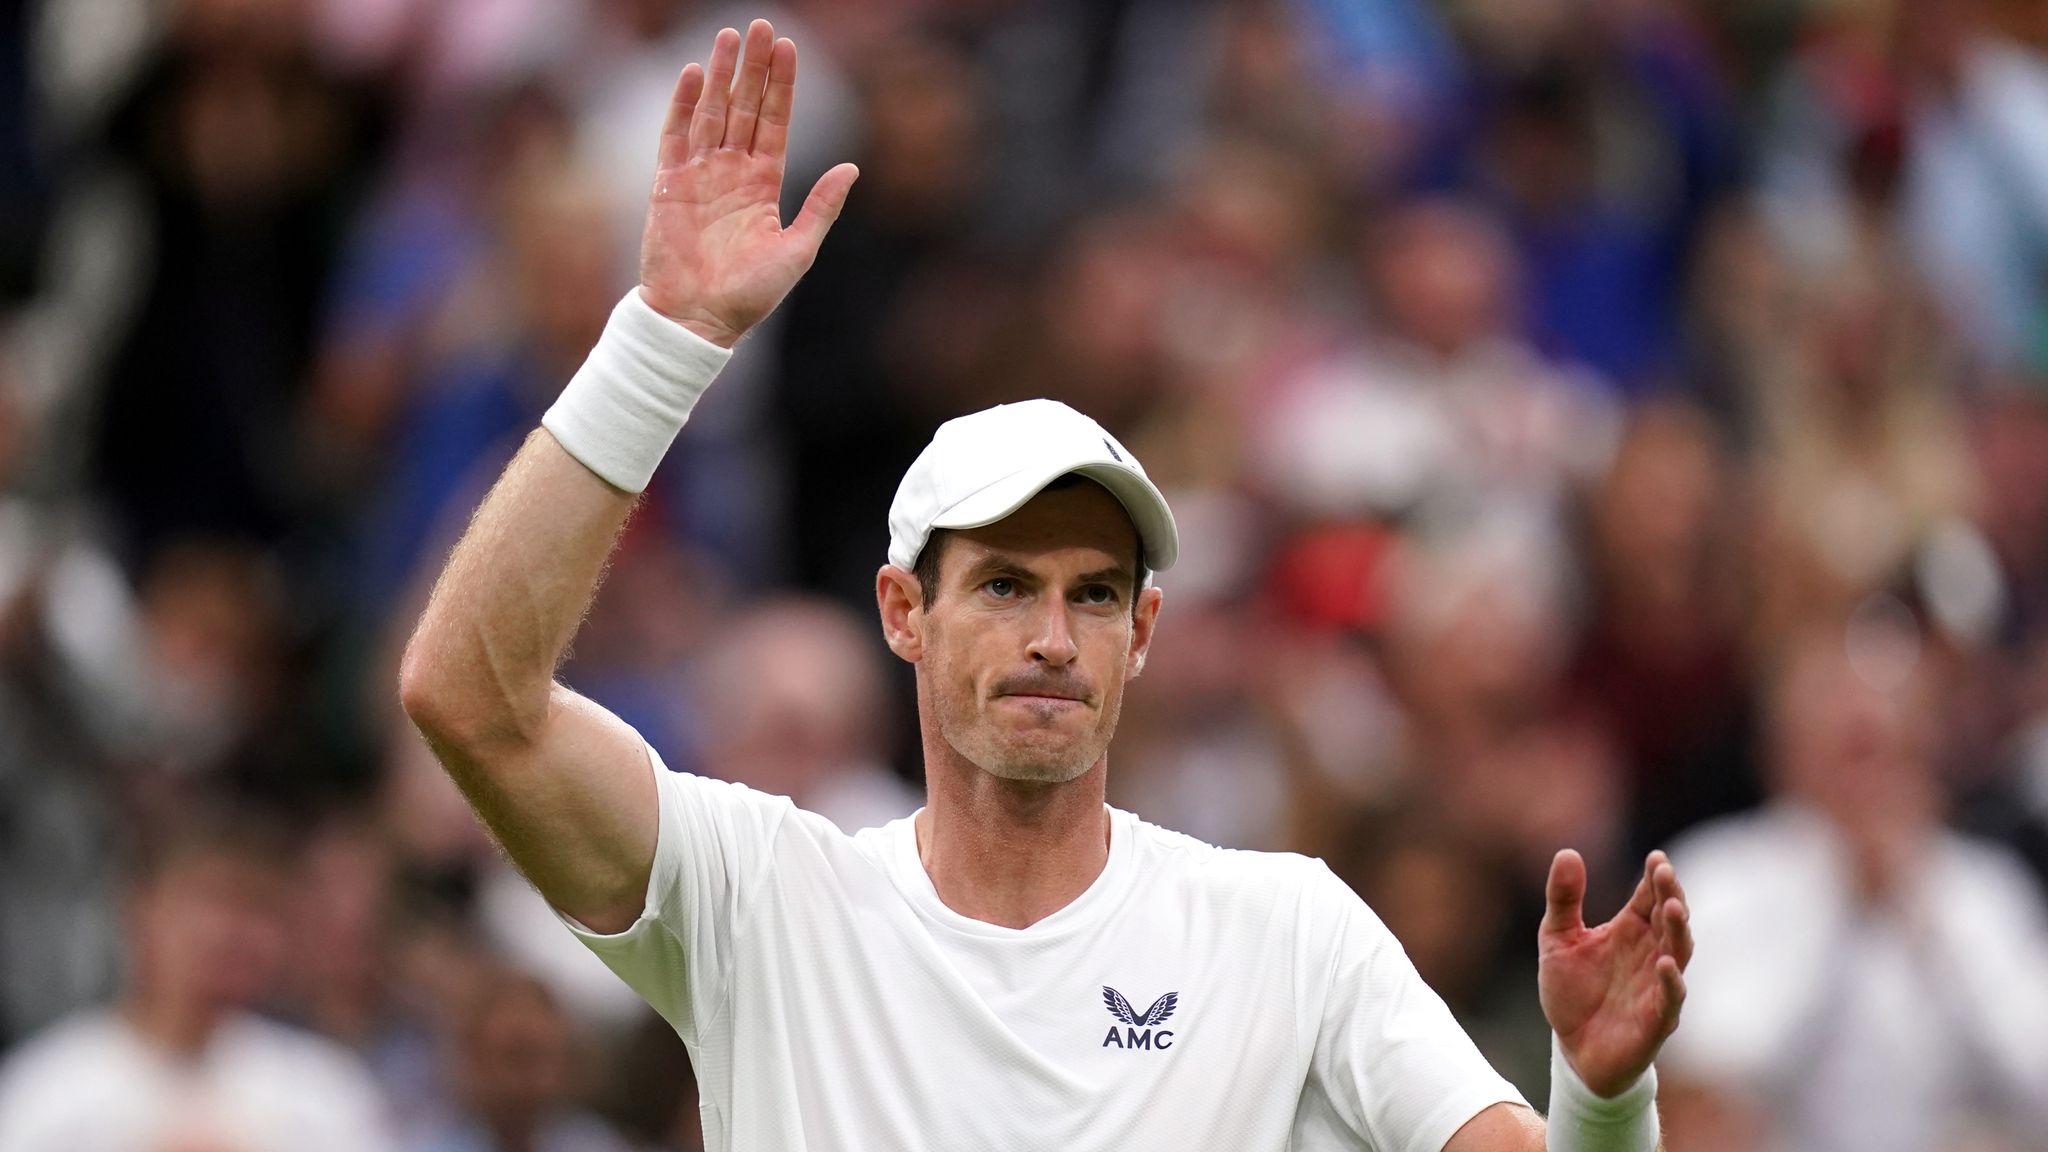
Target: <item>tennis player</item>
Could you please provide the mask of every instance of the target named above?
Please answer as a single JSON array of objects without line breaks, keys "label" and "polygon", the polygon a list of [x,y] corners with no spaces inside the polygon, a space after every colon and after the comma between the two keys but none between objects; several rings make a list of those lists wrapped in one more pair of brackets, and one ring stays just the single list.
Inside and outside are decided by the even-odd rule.
[{"label": "tennis player", "polygon": [[1670,863],[1653,853],[1626,909],[1597,928],[1583,924],[1584,863],[1568,850],[1553,862],[1539,948],[1541,1001],[1555,1034],[1549,1125],[1489,1066],[1375,915],[1317,860],[1213,848],[1105,805],[1105,775],[1124,688],[1142,670],[1163,603],[1148,574],[1173,564],[1178,542],[1169,508],[1131,453],[1084,415],[1046,400],[1007,405],[946,422],[901,482],[875,587],[886,643],[915,667],[928,805],[913,816],[851,837],[785,799],[667,770],[631,727],[552,680],[629,511],[692,408],[744,334],[767,315],[811,263],[858,175],[850,164],[826,172],[787,227],[777,209],[797,65],[796,47],[759,22],[717,35],[708,67],[683,69],[662,132],[636,288],[619,303],[599,344],[489,494],[451,558],[405,656],[401,691],[406,709],[502,846],[580,938],[652,1004],[687,1042],[699,1081],[707,1146],[744,1152],[1133,1149],[1646,1152],[1658,1144],[1653,1059],[1677,1023],[1690,947],[1685,902]]}]

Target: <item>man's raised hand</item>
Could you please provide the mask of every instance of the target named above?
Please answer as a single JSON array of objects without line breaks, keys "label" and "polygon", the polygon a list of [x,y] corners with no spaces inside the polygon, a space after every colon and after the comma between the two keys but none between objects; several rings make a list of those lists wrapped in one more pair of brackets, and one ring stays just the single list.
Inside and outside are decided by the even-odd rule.
[{"label": "man's raised hand", "polygon": [[1539,934],[1539,989],[1543,1010],[1578,1077],[1597,1095],[1614,1096],[1628,1087],[1652,1064],[1663,1042],[1677,1026],[1685,991],[1682,973],[1693,953],[1689,910],[1672,865],[1661,851],[1650,853],[1643,875],[1627,905],[1607,924],[1588,928],[1582,917],[1587,882],[1585,864],[1576,852],[1564,850],[1554,858],[1548,881],[1546,913]]},{"label": "man's raised hand", "polygon": [[852,164],[840,164],[821,176],[792,224],[783,225],[778,211],[797,65],[796,46],[787,38],[777,39],[768,21],[755,19],[746,31],[743,67],[740,34],[732,28],[721,30],[715,40],[708,71],[693,62],[681,71],[664,124],[640,257],[640,291],[649,305],[715,344],[728,348],[774,308],[809,267],[859,172]]}]

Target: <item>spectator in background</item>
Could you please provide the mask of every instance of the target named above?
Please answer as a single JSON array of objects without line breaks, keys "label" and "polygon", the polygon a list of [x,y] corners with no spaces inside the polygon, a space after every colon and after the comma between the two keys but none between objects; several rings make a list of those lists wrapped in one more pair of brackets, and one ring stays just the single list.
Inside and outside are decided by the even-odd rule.
[{"label": "spectator in background", "polygon": [[264,1019],[253,1012],[274,992],[286,949],[284,911],[291,898],[291,856],[278,829],[248,814],[189,814],[151,853],[131,885],[126,913],[129,972],[116,1006],[80,1014],[33,1038],[0,1067],[0,1147],[12,1152],[158,1152],[166,1146],[224,1152],[389,1152],[392,1147],[376,1086],[356,1058],[324,1039]]},{"label": "spectator in background", "polygon": [[1977,511],[1979,483],[1958,410],[1958,361],[1914,277],[1882,238],[1872,237],[1845,262],[1803,280],[1793,321],[1757,352],[1748,372],[1762,418],[1757,464],[1762,544],[1757,575],[1760,636],[1785,635],[1800,623],[1843,617],[1868,591],[1891,584],[1940,528]]},{"label": "spectator in background", "polygon": [[190,531],[271,542],[287,532],[303,494],[292,419],[314,340],[320,294],[328,281],[354,175],[375,153],[374,108],[312,58],[301,5],[192,0],[171,6],[166,46],[115,121],[115,144],[147,195],[152,266],[139,310],[108,375],[97,438],[97,464],[102,488],[118,502],[134,557],[147,557],[169,539]]},{"label": "spectator in background", "polygon": [[456,308],[461,341],[434,365],[402,418],[370,531],[368,594],[382,601],[402,591],[419,561],[468,517],[495,462],[508,456],[594,342],[609,313],[617,265],[606,248],[590,241],[613,224],[603,190],[586,170],[554,163],[505,173],[495,201],[493,244],[489,257],[476,262]]},{"label": "spectator in background", "polygon": [[[1594,875],[1627,875],[1612,864],[1622,848],[1622,786],[1612,738],[1595,716],[1573,708],[1559,677],[1569,655],[1568,591],[1555,540],[1513,532],[1510,526],[1425,546],[1405,560],[1386,654],[1390,679],[1407,714],[1406,769],[1412,793],[1466,840],[1498,861],[1517,890],[1515,908],[1535,909],[1551,857],[1563,845],[1578,846]],[[1595,889],[1589,902],[1617,908],[1627,892]]]},{"label": "spectator in background", "polygon": [[1708,824],[1673,846],[1673,862],[1684,870],[1700,946],[1688,978],[1690,1015],[1664,1054],[1669,1079],[1709,1090],[1717,1111],[1750,1115],[1777,1145],[1818,1152],[1948,1149],[1991,1124],[2029,1140],[2048,1130],[2048,903],[2012,855],[1946,831],[1934,763],[1942,684],[1912,635],[1866,623],[1847,631],[1808,627],[1787,646],[1770,698],[1773,804],[1762,812]]},{"label": "spectator in background", "polygon": [[[1259,655],[1259,637],[1272,635],[1251,604],[1176,587],[1169,595],[1174,599],[1174,627],[1157,648],[1144,678],[1128,693],[1120,721],[1116,774],[1110,785],[1110,801],[1118,807],[1145,813],[1148,820],[1229,847],[1269,850],[1300,843],[1300,829],[1290,827],[1288,803],[1291,790],[1281,736],[1266,709],[1261,676],[1270,663]],[[1350,715],[1368,708],[1368,702],[1346,690],[1356,688],[1323,665],[1316,671],[1331,675]],[[1289,686],[1306,690],[1287,702],[1306,712],[1327,701],[1331,693],[1318,694],[1292,679]],[[1332,740],[1324,748],[1348,759],[1352,752],[1370,752],[1351,741]]]},{"label": "spectator in background", "polygon": [[49,431],[32,413],[15,333],[0,320],[0,924],[0,1042],[18,1039],[110,991],[116,932],[111,902],[118,881],[107,846],[119,835],[122,805],[103,775],[108,759],[135,752],[147,726],[151,680],[138,656],[140,630],[132,592],[105,546],[80,530],[74,510],[55,508],[27,493],[23,470]]},{"label": "spectator in background", "polygon": [[279,1001],[282,1013],[359,1053],[375,1078],[400,1142],[448,1119],[456,1110],[445,1074],[443,1050],[453,1043],[461,989],[473,981],[482,962],[417,914],[402,914],[399,905],[399,860],[386,830],[355,812],[331,816],[306,836],[301,880],[289,914],[288,956]]},{"label": "spectator in background", "polygon": [[1902,176],[1899,228],[1928,280],[1937,287],[1949,321],[1982,363],[1997,371],[2048,369],[2048,36],[2038,16],[2022,16],[2020,6],[1982,3],[1971,0],[1922,0],[1900,6],[1898,44],[1912,146]]},{"label": "spectator in background", "polygon": [[1202,141],[1204,91],[1212,72],[1220,17],[1231,5],[1214,0],[1050,0],[1031,4],[929,5],[933,12],[950,17],[985,66],[990,116],[987,156],[994,172],[980,210],[1004,248],[1027,252],[1068,221],[1102,203],[1154,192],[1172,179],[1176,165]]},{"label": "spectator in background", "polygon": [[[804,542],[791,558],[793,581],[865,613],[872,609],[876,545],[861,527],[883,521],[894,493],[894,466],[914,459],[941,407],[915,362],[920,345],[904,320],[905,301],[948,270],[970,262],[971,226],[986,175],[979,133],[983,113],[980,82],[971,59],[941,38],[927,37],[901,39],[863,63],[858,79],[867,134],[859,155],[864,195],[849,204],[834,233],[847,258],[821,263],[799,282],[779,315],[776,350],[781,365],[769,397],[788,476],[787,507],[793,539]],[[946,301],[953,309],[991,313],[999,298],[979,291]],[[977,326],[962,317],[951,339]],[[644,144],[644,130],[633,134],[636,149]]]},{"label": "spectator in background", "polygon": [[1938,306],[1979,365],[2001,372],[2042,366],[2045,275],[2048,271],[2048,172],[2042,124],[2048,103],[2048,33],[2030,5],[1962,0],[1916,0],[1912,2],[1821,7],[1778,83],[1761,149],[1761,191],[1781,242],[1805,267],[1823,267],[1849,256],[1865,230],[1894,231],[1928,281],[1939,289]]},{"label": "spectator in background", "polygon": [[1312,515],[1373,514],[1450,527],[1481,517],[1495,504],[1514,503],[1555,524],[1571,491],[1605,470],[1618,432],[1618,415],[1596,383],[1545,361],[1523,338],[1514,300],[1520,273],[1514,250],[1496,223],[1470,205],[1428,200],[1405,208],[1387,220],[1369,257],[1369,279],[1384,330],[1360,354],[1333,358],[1308,372],[1279,399],[1261,464],[1275,492],[1292,507]]},{"label": "spectator in background", "polygon": [[1976,455],[1984,476],[1983,533],[1997,574],[1996,625],[1991,641],[1965,669],[1966,676],[1957,693],[1961,706],[1950,711],[1957,740],[1953,779],[1961,794],[1963,826],[2012,844],[2026,855],[2043,884],[2048,886],[2048,393],[2038,383],[2009,389],[1984,403],[1974,420]]},{"label": "spectator in background", "polygon": [[1546,354],[1592,369],[1605,384],[1638,397],[1674,383],[1677,304],[1701,215],[1730,177],[1726,101],[1695,27],[1668,5],[1597,1],[1460,6],[1478,118],[1463,181],[1490,203],[1514,239],[1525,267],[1530,333]]},{"label": "spectator in background", "polygon": [[698,698],[705,726],[702,763],[707,774],[794,799],[801,808],[827,817],[849,833],[906,816],[921,805],[922,794],[889,769],[890,722],[884,678],[891,670],[881,663],[871,628],[836,603],[796,598],[766,599],[727,624],[713,639],[700,667]]},{"label": "spectator in background", "polygon": [[1760,797],[1751,755],[1753,737],[1743,631],[1746,608],[1740,547],[1746,525],[1737,472],[1705,414],[1684,403],[1664,402],[1641,407],[1633,414],[1611,470],[1588,497],[1583,544],[1591,607],[1566,676],[1574,705],[1597,715],[1616,740],[1628,796],[1629,855],[1645,854],[1698,821],[1752,806]]},{"label": "spectator in background", "polygon": [[143,571],[138,592],[142,644],[138,662],[145,668],[151,724],[148,764],[178,776],[202,776],[266,792],[273,799],[285,799],[307,784],[283,769],[289,739],[285,621],[284,587],[268,553],[246,545],[184,540],[164,546]]},{"label": "spectator in background", "polygon": [[395,439],[415,416],[419,391],[440,381],[445,357],[465,355],[492,307],[513,307],[484,291],[502,273],[502,213],[530,180],[564,170],[574,141],[567,111],[557,95],[540,83],[526,83],[449,106],[437,104],[415,110],[401,134],[391,165],[355,220],[334,280],[325,293],[321,340],[301,415],[309,465],[333,511],[347,516],[369,497],[392,460]]},{"label": "spectator in background", "polygon": [[409,1152],[631,1152],[623,1140],[598,1118],[576,1108],[578,1060],[570,1021],[541,982],[512,972],[498,972],[469,993],[471,998],[459,1041],[452,1054],[456,1064],[452,1079],[463,1107],[463,1114],[443,1128],[408,1144]]}]

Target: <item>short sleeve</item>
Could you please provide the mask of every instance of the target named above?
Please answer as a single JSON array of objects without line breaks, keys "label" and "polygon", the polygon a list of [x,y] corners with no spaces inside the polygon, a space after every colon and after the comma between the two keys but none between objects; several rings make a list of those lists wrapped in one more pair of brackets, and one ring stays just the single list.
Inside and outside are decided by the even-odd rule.
[{"label": "short sleeve", "polygon": [[1307,900],[1310,934],[1329,946],[1328,982],[1292,1147],[1307,1152],[1367,1145],[1379,1152],[1437,1152],[1468,1121],[1495,1102],[1526,1103],[1516,1088],[1491,1067],[1438,995],[1423,981],[1401,947],[1379,918],[1325,867],[1317,867]]},{"label": "short sleeve", "polygon": [[635,923],[617,934],[597,934],[557,911],[572,933],[664,1017],[687,1042],[696,1043],[698,1024],[714,1014],[726,991],[733,956],[735,932],[760,881],[772,865],[774,841],[793,806],[789,801],[738,784],[668,771],[652,748],[645,752],[656,783],[658,822],[656,849],[643,911]]}]

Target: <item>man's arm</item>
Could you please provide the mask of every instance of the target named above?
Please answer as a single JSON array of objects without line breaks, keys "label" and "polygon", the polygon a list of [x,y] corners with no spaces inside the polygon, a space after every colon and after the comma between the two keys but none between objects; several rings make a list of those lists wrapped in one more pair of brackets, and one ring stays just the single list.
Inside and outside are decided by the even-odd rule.
[{"label": "man's arm", "polygon": [[[500,844],[552,905],[599,933],[623,930],[641,911],[654,854],[658,805],[642,742],[628,725],[552,679],[587,608],[640,486],[709,378],[666,363],[658,347],[667,340],[728,349],[775,306],[809,266],[858,173],[844,164],[822,176],[796,220],[785,229],[777,211],[796,70],[795,46],[758,19],[748,28],[743,70],[740,34],[727,28],[716,38],[709,68],[684,67],[663,127],[641,254],[639,298],[642,338],[612,356],[634,376],[629,386],[599,378],[608,342],[630,339],[609,329],[593,359],[574,421],[532,434],[483,503],[449,561],[403,658],[400,693],[406,711]],[[723,353],[706,351],[697,367],[722,362]],[[680,325],[646,338],[645,325]]]},{"label": "man's arm", "polygon": [[1445,1145],[1445,1152],[1545,1152],[1546,1129],[1543,1118],[1532,1109],[1519,1104],[1502,1102],[1491,1105],[1463,1125]]},{"label": "man's arm", "polygon": [[1566,850],[1554,859],[1547,887],[1547,911],[1539,933],[1539,988],[1545,1014],[1553,1029],[1551,1114],[1548,1123],[1525,1106],[1495,1103],[1468,1121],[1445,1145],[1445,1152],[1645,1152],[1663,1148],[1654,1109],[1653,1060],[1678,1023],[1685,992],[1683,973],[1693,954],[1689,909],[1675,871],[1663,852],[1652,852],[1631,899],[1609,923],[1594,927],[1583,922],[1586,868],[1577,852]]},{"label": "man's arm", "polygon": [[[1544,1119],[1532,1109],[1522,1105],[1502,1102],[1491,1106],[1466,1123],[1445,1146],[1446,1152],[1546,1152],[1547,1131]],[[1663,1152],[1665,1146],[1660,1136],[1654,1152]]]}]

